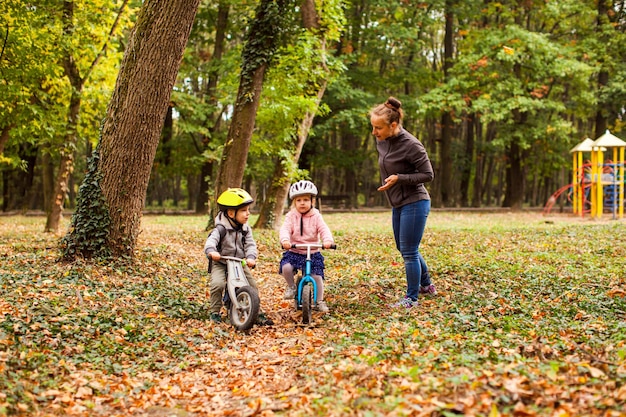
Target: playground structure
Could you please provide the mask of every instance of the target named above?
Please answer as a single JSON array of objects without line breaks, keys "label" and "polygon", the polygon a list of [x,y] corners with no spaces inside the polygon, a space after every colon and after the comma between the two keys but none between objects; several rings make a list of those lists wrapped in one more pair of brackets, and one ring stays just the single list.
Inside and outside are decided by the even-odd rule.
[{"label": "playground structure", "polygon": [[[549,213],[559,196],[566,192],[572,204],[573,213],[582,217],[587,213],[593,218],[602,218],[605,208],[610,210],[614,219],[623,218],[624,208],[624,189],[625,185],[624,168],[624,157],[626,142],[613,135],[608,130],[594,141],[589,137],[570,150],[573,160],[572,183],[561,188],[552,195],[544,208],[544,213]],[[605,159],[605,153],[612,150],[612,159]],[[584,153],[590,153],[590,159],[583,161]]]}]

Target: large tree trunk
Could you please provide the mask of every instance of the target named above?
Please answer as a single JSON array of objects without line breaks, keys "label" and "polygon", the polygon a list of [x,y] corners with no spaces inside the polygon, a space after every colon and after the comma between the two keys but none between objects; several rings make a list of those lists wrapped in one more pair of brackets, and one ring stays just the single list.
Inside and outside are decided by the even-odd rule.
[{"label": "large tree trunk", "polygon": [[[84,195],[82,185],[77,214],[73,219],[74,229],[66,240],[73,244],[75,253],[85,253],[90,256],[110,253],[117,257],[132,257],[140,230],[140,222],[145,200],[149,177],[177,73],[200,0],[145,1],[123,59],[113,95],[108,108],[102,131],[98,152],[100,159],[96,168],[100,178],[100,186],[108,211],[108,222],[102,221],[108,229],[105,248],[96,248],[100,253],[89,252],[89,238],[81,228],[92,227],[81,217],[89,217],[90,211],[82,208],[81,204],[86,205],[92,196]],[[83,237],[87,250],[81,247],[82,242],[72,242],[72,233],[76,238]]]},{"label": "large tree trunk", "polygon": [[249,149],[260,99],[265,72],[268,64],[263,64],[254,71],[250,85],[241,83],[239,89],[237,101],[229,130],[227,141],[224,147],[220,172],[218,179],[216,196],[229,187],[241,187]]},{"label": "large tree trunk", "polygon": [[102,174],[101,188],[108,206],[111,221],[109,243],[113,254],[132,256],[140,229],[140,222],[145,200],[149,177],[176,77],[197,9],[200,0],[146,1],[142,8],[130,42],[124,56],[114,93],[109,106],[102,132],[99,169]]},{"label": "large tree trunk", "polygon": [[265,74],[274,53],[278,47],[278,38],[281,31],[289,0],[262,0],[257,8],[255,17],[250,25],[242,56],[242,69],[240,77],[240,83],[232,119],[222,157],[217,180],[215,197],[219,196],[221,192],[230,187],[241,187],[242,183],[254,126]]}]

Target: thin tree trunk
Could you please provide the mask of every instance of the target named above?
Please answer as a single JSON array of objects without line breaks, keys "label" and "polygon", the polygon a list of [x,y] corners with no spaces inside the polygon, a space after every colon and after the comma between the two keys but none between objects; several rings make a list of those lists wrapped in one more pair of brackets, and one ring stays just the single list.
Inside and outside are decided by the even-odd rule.
[{"label": "thin tree trunk", "polygon": [[10,135],[10,130],[15,126],[10,124],[5,126],[4,126],[0,132],[0,155],[4,154],[4,149],[9,139]]},{"label": "thin tree trunk", "polygon": [[[607,118],[605,114],[605,108],[604,104],[601,100],[597,105],[595,117],[595,139],[599,138],[603,134],[604,134],[607,128]],[[604,0],[597,0],[597,12],[596,27],[598,33],[603,33],[602,26],[608,22],[608,18],[607,14],[609,9],[608,1]],[[598,88],[600,92],[606,87],[609,82],[609,73],[603,64],[597,76]],[[601,36],[601,38],[606,38],[606,36]]]},{"label": "thin tree trunk", "polygon": [[71,78],[73,87],[73,92],[71,97],[63,149],[61,150],[60,163],[55,181],[54,188],[49,205],[50,210],[47,214],[47,219],[45,229],[46,232],[58,232],[63,211],[63,205],[68,193],[68,186],[69,178],[73,170],[74,155],[73,148],[76,143],[77,139],[76,133],[78,116],[80,112],[81,98],[80,96],[83,83],[79,76],[78,78]]},{"label": "thin tree trunk", "polygon": [[471,167],[475,165],[474,156],[474,114],[470,114],[465,117],[466,123],[466,129],[465,154],[462,159],[460,192],[461,194],[461,206],[466,208],[469,204],[469,192],[471,172]]},{"label": "thin tree trunk", "polygon": [[[276,165],[268,195],[261,208],[259,216],[255,224],[255,228],[265,228],[269,229],[276,228],[282,223],[282,217],[290,186],[289,175],[284,164],[279,161]],[[313,121],[326,90],[327,84],[327,80],[323,80],[317,94],[314,110],[306,113],[301,122],[297,130],[292,159],[296,165],[299,161],[304,145],[308,137]],[[315,0],[303,0],[301,4],[301,8],[303,27],[308,30],[319,29],[319,17],[315,7]],[[323,51],[325,54],[325,42],[322,38],[322,45]],[[328,72],[325,62],[322,62],[323,69]]]},{"label": "thin tree trunk", "polygon": [[[82,77],[71,50],[66,53],[63,60],[64,72],[72,87],[67,123],[61,152],[60,163],[55,182],[55,187],[50,203],[50,210],[47,214],[47,218],[45,232],[58,232],[63,210],[63,205],[68,193],[68,182],[74,167],[74,157],[73,153],[77,140],[77,132],[78,119],[80,112],[82,91],[86,80],[104,54],[119,22],[123,11],[129,0],[124,0],[119,10],[106,41],[84,76]],[[73,23],[74,7],[74,1],[68,0],[63,3],[64,34],[71,37],[75,28]]]},{"label": "thin tree trunk", "polygon": [[[228,26],[228,19],[230,12],[230,6],[228,2],[220,1],[218,7],[215,41],[214,51],[211,59],[212,69],[208,75],[208,81],[206,90],[207,104],[210,108],[217,108],[217,96],[216,92],[220,76],[219,64],[223,56],[226,33]],[[205,160],[202,165],[201,170],[199,193],[196,200],[195,210],[196,214],[205,214],[210,212],[212,198],[209,194],[210,190],[209,181],[213,174],[214,165],[214,160]],[[211,137],[215,137],[221,126],[221,112],[216,112],[210,116],[212,121],[209,129]],[[205,150],[209,149],[210,140],[208,137],[204,137],[202,141]]]},{"label": "thin tree trunk", "polygon": [[[454,202],[453,176],[454,172],[453,167],[452,151],[451,147],[454,127],[454,122],[450,112],[445,109],[441,119],[441,167],[439,173],[441,188],[441,202],[444,207],[451,206]],[[443,66],[444,80],[447,80],[449,71],[452,67],[453,61],[454,18],[454,14],[452,10],[452,0],[446,0],[445,5],[445,23],[444,46],[444,61]]]},{"label": "thin tree trunk", "polygon": [[[266,228],[270,229],[278,227],[281,223],[282,216],[290,185],[288,173],[286,172],[285,165],[281,163],[277,163],[272,179],[272,184],[268,192],[268,196],[261,208],[260,214],[254,227],[257,228]],[[293,162],[297,163],[300,157],[304,145],[308,137],[316,112],[312,111],[307,113],[301,122],[300,126],[297,131],[296,142],[294,147]],[[326,89],[327,82],[325,80],[318,91],[315,109],[318,108]]]},{"label": "thin tree trunk", "polygon": [[483,135],[482,122],[479,116],[473,116],[474,123],[473,124],[476,130],[475,135],[478,141],[475,162],[474,185],[472,197],[472,207],[481,207],[481,199],[483,192],[482,184],[485,164],[485,156],[482,144],[483,140],[482,135]]},{"label": "thin tree trunk", "polygon": [[249,30],[242,55],[243,61],[238,92],[232,119],[222,157],[216,185],[216,196],[230,187],[241,187],[261,94],[265,74],[273,54],[278,47],[278,37],[283,24],[287,5],[290,0],[261,0]]}]

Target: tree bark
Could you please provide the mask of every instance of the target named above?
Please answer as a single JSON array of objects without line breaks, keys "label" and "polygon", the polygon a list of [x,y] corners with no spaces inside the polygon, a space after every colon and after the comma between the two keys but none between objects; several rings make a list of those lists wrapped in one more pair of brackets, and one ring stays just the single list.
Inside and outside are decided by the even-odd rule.
[{"label": "tree bark", "polygon": [[475,165],[474,160],[474,146],[475,138],[474,134],[475,130],[474,121],[474,114],[467,114],[465,120],[466,120],[465,139],[465,154],[462,159],[461,166],[461,183],[460,187],[461,199],[461,207],[468,207],[470,198],[469,192],[471,177],[471,169],[472,165]]},{"label": "tree bark", "polygon": [[[272,184],[268,192],[268,197],[261,208],[259,216],[254,227],[270,229],[278,227],[282,222],[282,216],[290,185],[289,177],[285,165],[279,162],[276,165],[273,176]],[[297,132],[293,156],[293,162],[297,164],[313,123],[316,112],[312,111],[307,113],[301,122]],[[316,109],[318,108],[326,89],[327,82],[325,80],[318,91],[316,105]]]},{"label": "tree bark", "polygon": [[[207,104],[213,108],[217,108],[217,96],[216,92],[220,76],[220,71],[219,64],[222,59],[228,25],[228,19],[230,12],[230,6],[228,2],[224,1],[220,1],[218,8],[214,50],[211,60],[213,69],[208,73],[208,81],[206,90]],[[205,214],[210,211],[211,205],[209,178],[213,176],[214,160],[205,160],[201,168],[199,193],[196,199],[196,205],[195,210],[196,214]],[[211,115],[210,133],[213,138],[221,127],[221,112],[217,111]],[[203,137],[202,142],[204,146],[203,150],[209,149],[210,141],[210,137]]]},{"label": "tree bark", "polygon": [[102,130],[100,149],[101,158],[97,169],[102,173],[101,186],[108,207],[111,222],[108,245],[114,256],[132,256],[140,230],[140,222],[145,200],[149,177],[177,73],[200,0],[145,1],[141,9],[138,20],[122,62],[116,85]]},{"label": "tree bark", "polygon": [[[451,145],[454,127],[454,122],[450,111],[445,109],[441,119],[441,168],[438,174],[440,181],[441,189],[441,200],[442,206],[447,207],[453,204],[453,198],[454,194],[453,185],[453,175],[454,171]],[[454,12],[452,10],[453,0],[446,0],[445,5],[445,24],[444,47],[444,59],[443,66],[444,80],[447,81],[449,71],[452,67],[453,63],[454,16]]]},{"label": "tree bark", "polygon": [[1,129],[0,134],[0,155],[3,155],[5,146],[9,139],[10,135],[10,130],[15,126],[11,124],[8,124]]},{"label": "tree bark", "polygon": [[[595,135],[594,139],[598,138],[603,134],[604,134],[607,128],[606,103],[600,101],[597,105],[595,117]],[[602,26],[608,22],[608,17],[607,15],[609,8],[606,0],[597,0],[597,11],[596,28],[598,33],[603,33]],[[609,74],[603,62],[601,61],[602,66],[597,76],[597,81],[598,89],[601,93],[604,88],[605,89],[609,82]],[[605,36],[601,36],[600,42],[601,40],[608,41]]]},{"label": "tree bark", "polygon": [[[285,164],[278,161],[274,170],[270,189],[268,191],[268,195],[261,207],[258,219],[254,226],[255,228],[276,229],[282,222],[282,216],[290,185],[289,176]],[[323,80],[317,92],[316,104],[314,110],[306,113],[301,122],[295,136],[296,140],[294,144],[293,153],[293,162],[297,164],[309,134],[313,121],[326,90],[327,84],[327,80]],[[303,0],[301,4],[302,19],[304,28],[310,30],[319,28],[319,17],[315,7],[315,0]],[[322,65],[326,71],[328,70],[324,62]],[[325,52],[325,42],[322,43]]]},{"label": "tree bark", "polygon": [[508,148],[506,153],[507,157],[507,162],[505,171],[506,173],[505,183],[506,181],[505,197],[501,207],[509,207],[515,210],[520,210],[522,206],[524,194],[524,177],[522,167],[522,157],[521,150],[516,142],[512,141]]},{"label": "tree bark", "polygon": [[242,183],[261,93],[266,70],[269,66],[272,56],[278,47],[278,37],[282,28],[284,18],[289,0],[262,0],[258,7],[254,18],[247,34],[246,44],[242,53],[242,68],[239,87],[233,115],[226,142],[224,147],[216,185],[216,197],[229,187],[241,187]]}]

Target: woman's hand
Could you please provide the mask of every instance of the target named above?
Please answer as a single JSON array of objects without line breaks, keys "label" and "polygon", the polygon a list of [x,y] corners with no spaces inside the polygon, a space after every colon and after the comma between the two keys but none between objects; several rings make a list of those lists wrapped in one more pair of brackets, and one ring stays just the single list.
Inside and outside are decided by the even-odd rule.
[{"label": "woman's hand", "polygon": [[387,190],[397,183],[398,179],[398,175],[394,174],[388,177],[384,180],[384,184],[380,187],[379,186],[378,191],[385,191]]}]

